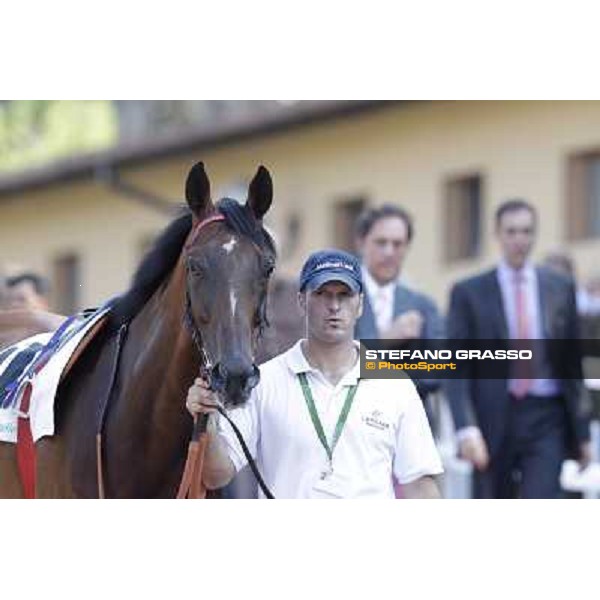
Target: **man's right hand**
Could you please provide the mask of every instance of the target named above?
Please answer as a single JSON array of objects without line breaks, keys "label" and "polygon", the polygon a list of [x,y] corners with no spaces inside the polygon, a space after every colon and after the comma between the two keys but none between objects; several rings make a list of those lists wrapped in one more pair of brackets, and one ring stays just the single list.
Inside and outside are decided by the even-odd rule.
[{"label": "man's right hand", "polygon": [[235,475],[235,466],[229,457],[228,450],[218,434],[216,416],[219,403],[217,394],[210,390],[208,382],[202,378],[197,378],[189,389],[186,401],[186,409],[195,417],[200,414],[209,414],[207,427],[208,441],[204,462],[202,479],[208,489],[216,489],[227,485]]},{"label": "man's right hand", "polygon": [[219,403],[217,394],[210,389],[207,381],[202,378],[197,378],[189,389],[186,401],[186,408],[194,417],[200,414],[213,414],[217,412],[217,407]]},{"label": "man's right hand", "polygon": [[482,471],[486,469],[489,463],[489,456],[487,446],[481,434],[466,437],[459,442],[459,453],[460,457],[469,462],[478,470]]}]

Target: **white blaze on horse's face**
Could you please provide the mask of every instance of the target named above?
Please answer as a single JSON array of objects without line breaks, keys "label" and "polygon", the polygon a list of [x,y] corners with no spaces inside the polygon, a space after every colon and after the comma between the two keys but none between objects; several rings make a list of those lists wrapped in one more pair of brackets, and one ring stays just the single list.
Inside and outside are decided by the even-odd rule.
[{"label": "white blaze on horse's face", "polygon": [[237,298],[234,289],[230,289],[230,301],[231,307],[232,317],[235,317]]},{"label": "white blaze on horse's face", "polygon": [[222,247],[226,252],[228,254],[230,254],[233,250],[236,244],[237,244],[237,241],[233,236],[229,241],[223,244]]},{"label": "white blaze on horse's face", "polygon": [[[227,242],[223,243],[222,248],[228,255],[232,253],[237,243],[236,237],[231,237]],[[234,289],[230,289],[230,300],[231,312],[233,319],[235,316],[237,302],[237,298]]]}]

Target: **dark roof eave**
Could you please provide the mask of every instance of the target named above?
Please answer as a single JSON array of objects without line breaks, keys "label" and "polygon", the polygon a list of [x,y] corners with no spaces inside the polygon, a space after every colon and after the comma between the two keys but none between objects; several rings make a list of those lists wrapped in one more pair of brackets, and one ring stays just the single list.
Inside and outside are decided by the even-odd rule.
[{"label": "dark roof eave", "polygon": [[146,161],[151,161],[187,153],[197,150],[204,150],[232,143],[280,132],[289,129],[367,111],[388,104],[390,101],[323,101],[312,103],[304,110],[301,103],[292,110],[271,116],[262,115],[253,119],[237,120],[200,132],[192,132],[185,136],[175,135],[153,142],[128,146],[123,146],[106,151],[80,155],[43,166],[0,178],[0,198],[26,192],[37,188],[94,177],[97,171],[109,167],[131,167]]}]

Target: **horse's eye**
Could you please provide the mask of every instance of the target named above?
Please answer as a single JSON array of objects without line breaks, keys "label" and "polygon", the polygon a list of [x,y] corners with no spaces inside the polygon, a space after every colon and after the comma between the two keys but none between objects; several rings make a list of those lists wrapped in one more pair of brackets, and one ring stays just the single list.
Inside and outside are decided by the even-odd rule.
[{"label": "horse's eye", "polygon": [[203,267],[193,259],[189,258],[187,264],[188,271],[192,276],[196,277],[200,277],[203,275],[204,271]]}]

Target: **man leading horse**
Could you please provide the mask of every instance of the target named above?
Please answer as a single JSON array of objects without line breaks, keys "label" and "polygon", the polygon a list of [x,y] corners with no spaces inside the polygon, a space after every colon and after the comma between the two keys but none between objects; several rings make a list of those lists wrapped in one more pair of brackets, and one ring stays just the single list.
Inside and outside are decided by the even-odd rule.
[{"label": "man leading horse", "polygon": [[[393,476],[403,485],[404,495],[409,498],[440,498],[435,476],[443,470],[419,395],[411,380],[369,380],[360,378],[358,343],[353,340],[354,326],[363,309],[363,287],[360,264],[353,256],[338,250],[327,250],[312,254],[302,268],[298,301],[306,322],[306,338],[261,367],[261,379],[246,405],[230,411],[229,415],[241,431],[268,487],[276,498],[394,498]],[[246,463],[244,454],[230,427],[216,411],[220,401],[204,379],[198,378],[188,392],[187,407],[193,415],[208,414],[208,441],[204,465],[204,484],[210,489],[224,487]]]}]

